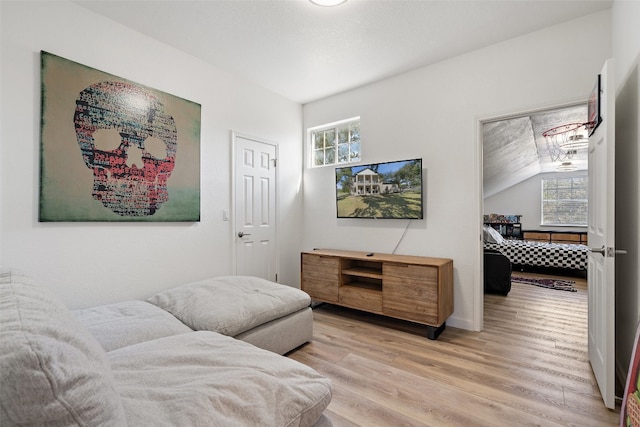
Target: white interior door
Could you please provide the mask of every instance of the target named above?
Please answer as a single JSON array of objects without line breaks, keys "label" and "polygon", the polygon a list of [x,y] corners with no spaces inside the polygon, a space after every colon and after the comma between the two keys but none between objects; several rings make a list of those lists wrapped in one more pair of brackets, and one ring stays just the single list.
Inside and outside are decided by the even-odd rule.
[{"label": "white interior door", "polygon": [[610,59],[605,64],[600,77],[601,111],[602,123],[589,138],[589,151],[588,166],[589,192],[588,196],[589,204],[588,239],[590,250],[588,261],[588,341],[589,359],[605,405],[612,410],[615,406],[615,276],[615,161],[614,157],[615,151],[614,129],[615,119],[615,92],[613,78],[613,64]]},{"label": "white interior door", "polygon": [[234,227],[236,275],[243,275],[260,277],[273,281],[277,281],[276,209],[276,153],[277,149],[275,145],[242,136],[234,135],[235,160],[234,183]]}]

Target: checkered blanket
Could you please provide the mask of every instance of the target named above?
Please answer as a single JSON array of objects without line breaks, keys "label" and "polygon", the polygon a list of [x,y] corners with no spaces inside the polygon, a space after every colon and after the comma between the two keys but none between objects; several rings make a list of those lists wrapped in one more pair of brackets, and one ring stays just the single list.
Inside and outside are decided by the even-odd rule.
[{"label": "checkered blanket", "polygon": [[587,270],[587,265],[588,247],[584,245],[574,244],[565,244],[519,240],[505,240],[502,244],[484,242],[485,249],[494,249],[499,251],[509,258],[512,264],[571,269],[580,270]]}]

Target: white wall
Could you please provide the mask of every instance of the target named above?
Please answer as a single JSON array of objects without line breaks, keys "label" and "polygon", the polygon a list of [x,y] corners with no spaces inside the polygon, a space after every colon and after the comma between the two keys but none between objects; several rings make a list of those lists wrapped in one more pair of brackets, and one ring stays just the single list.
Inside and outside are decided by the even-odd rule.
[{"label": "white wall", "polygon": [[[1,115],[0,260],[3,265],[22,269],[49,286],[72,308],[146,296],[170,286],[215,275],[231,274],[232,223],[222,221],[223,208],[231,208],[230,158],[232,130],[280,144],[280,282],[295,285],[299,284],[299,259],[302,197],[298,190],[301,174],[302,106],[250,84],[172,48],[112,22],[68,1],[22,2],[1,1],[2,110]],[[201,221],[197,223],[38,223],[40,84],[39,50],[44,50],[83,64],[201,104]]]},{"label": "white wall", "polygon": [[[422,157],[426,184],[426,215],[423,221],[413,221],[396,253],[453,258],[454,262],[455,310],[448,324],[475,330],[481,327],[482,295],[480,275],[481,183],[480,120],[586,99],[605,60],[611,56],[610,11],[605,11],[464,55],[332,97],[304,105],[304,128],[361,115],[362,163]],[[392,251],[402,235],[408,221],[390,220],[337,220],[335,209],[334,168],[304,169],[304,250],[320,247],[386,252]]]},{"label": "white wall", "polygon": [[613,55],[616,61],[616,167],[616,248],[628,250],[628,255],[616,256],[616,363],[619,377],[625,379],[631,356],[636,328],[640,319],[640,254],[639,250],[640,234],[640,178],[638,173],[640,136],[640,2],[615,0],[612,9],[612,24]]},{"label": "white wall", "polygon": [[502,214],[518,214],[522,215],[521,222],[523,230],[586,231],[586,227],[568,227],[546,226],[541,225],[541,187],[543,178],[586,176],[588,171],[578,171],[561,173],[557,172],[539,174],[506,189],[490,197],[484,198],[484,214],[489,214],[493,213]]},{"label": "white wall", "polygon": [[[143,296],[184,281],[231,272],[231,224],[222,220],[222,209],[230,207],[230,130],[281,143],[280,198],[280,282],[297,284],[299,279],[299,250],[318,246],[391,252],[405,229],[406,221],[336,220],[333,168],[304,170],[304,227],[300,243],[302,195],[298,193],[300,180],[301,136],[300,106],[94,14],[70,2],[0,2],[1,24],[0,229],[0,264],[22,268],[53,288],[72,308]],[[450,257],[454,259],[456,309],[448,324],[473,329],[479,327],[473,300],[479,293],[480,231],[480,173],[479,120],[585,99],[605,59],[612,55],[610,12],[602,12],[304,106],[305,128],[357,115],[362,116],[363,162],[420,157],[424,159],[427,204],[425,221],[413,221],[397,253]],[[39,131],[39,50],[45,50],[98,69],[189,99],[202,105],[202,216],[200,224],[49,224],[37,223]],[[613,37],[619,80],[628,83],[638,65],[638,3],[615,0]],[[633,260],[638,278],[638,252]]]}]

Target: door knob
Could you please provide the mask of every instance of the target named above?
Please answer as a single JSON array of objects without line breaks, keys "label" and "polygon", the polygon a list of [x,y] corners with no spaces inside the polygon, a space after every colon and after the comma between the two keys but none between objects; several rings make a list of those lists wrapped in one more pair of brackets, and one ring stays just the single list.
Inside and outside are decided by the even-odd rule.
[{"label": "door knob", "polygon": [[237,235],[240,239],[241,238],[244,236],[248,236],[252,234],[241,232],[243,231],[241,231],[237,233]]},{"label": "door knob", "polygon": [[604,245],[601,249],[593,248],[589,248],[589,251],[595,253],[599,253],[604,256],[610,257],[614,257],[616,255],[626,255],[628,251],[619,249],[607,248],[605,250],[605,246]]}]

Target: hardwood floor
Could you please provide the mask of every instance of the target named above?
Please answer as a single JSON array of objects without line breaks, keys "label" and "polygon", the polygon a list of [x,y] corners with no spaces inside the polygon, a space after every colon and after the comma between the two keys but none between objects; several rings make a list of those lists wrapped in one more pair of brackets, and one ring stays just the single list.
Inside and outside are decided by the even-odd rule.
[{"label": "hardwood floor", "polygon": [[602,403],[587,357],[587,293],[585,279],[565,278],[576,281],[577,292],[561,291],[514,283],[508,296],[485,295],[485,331],[471,332],[448,326],[437,341],[428,340],[423,326],[326,304],[314,308],[314,340],[288,356],[312,367],[333,381],[333,398],[327,412],[336,427],[352,426],[617,426],[619,411],[608,411]]}]

